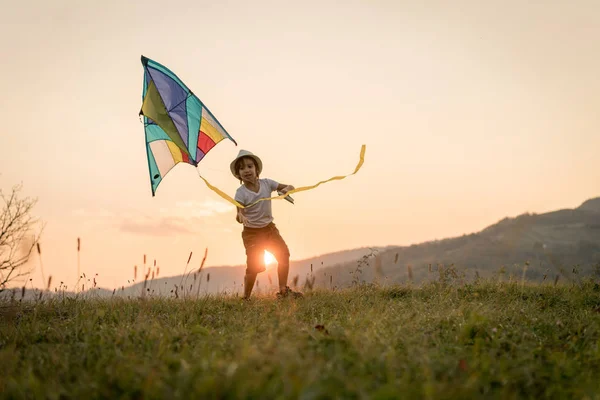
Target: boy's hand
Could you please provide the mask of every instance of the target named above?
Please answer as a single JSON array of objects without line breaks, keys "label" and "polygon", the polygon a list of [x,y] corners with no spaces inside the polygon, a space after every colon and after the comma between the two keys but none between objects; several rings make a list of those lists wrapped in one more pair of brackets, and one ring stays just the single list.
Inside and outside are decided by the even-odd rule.
[{"label": "boy's hand", "polygon": [[279,191],[282,192],[284,194],[285,194],[290,191],[295,189],[293,185],[288,185],[281,190]]}]

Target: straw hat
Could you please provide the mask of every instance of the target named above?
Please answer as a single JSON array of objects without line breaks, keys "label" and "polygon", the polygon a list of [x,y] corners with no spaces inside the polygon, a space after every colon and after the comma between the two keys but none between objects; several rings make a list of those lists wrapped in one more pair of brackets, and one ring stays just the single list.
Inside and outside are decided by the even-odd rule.
[{"label": "straw hat", "polygon": [[260,158],[252,153],[252,152],[245,150],[241,149],[243,150],[240,150],[237,156],[230,164],[230,169],[232,173],[235,177],[239,179],[239,177],[235,168],[236,161],[243,157],[249,157],[253,158],[256,162],[258,168],[257,169],[257,175],[261,175],[260,174],[262,170],[262,162]]}]

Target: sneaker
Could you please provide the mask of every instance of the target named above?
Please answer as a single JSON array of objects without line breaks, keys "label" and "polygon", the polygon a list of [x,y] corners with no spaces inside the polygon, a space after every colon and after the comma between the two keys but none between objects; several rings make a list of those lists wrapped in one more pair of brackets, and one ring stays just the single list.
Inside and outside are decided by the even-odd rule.
[{"label": "sneaker", "polygon": [[288,297],[297,298],[301,298],[305,296],[300,292],[293,291],[293,290],[288,287],[290,286],[286,286],[285,290],[277,292],[277,293],[276,297],[280,299]]}]

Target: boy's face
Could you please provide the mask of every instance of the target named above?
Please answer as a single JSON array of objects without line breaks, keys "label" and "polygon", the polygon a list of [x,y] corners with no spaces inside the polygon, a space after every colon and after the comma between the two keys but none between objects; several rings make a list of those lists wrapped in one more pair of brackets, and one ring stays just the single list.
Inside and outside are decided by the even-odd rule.
[{"label": "boy's face", "polygon": [[255,161],[248,157],[241,158],[240,167],[238,173],[243,182],[253,183],[257,180],[256,167],[254,162]]}]

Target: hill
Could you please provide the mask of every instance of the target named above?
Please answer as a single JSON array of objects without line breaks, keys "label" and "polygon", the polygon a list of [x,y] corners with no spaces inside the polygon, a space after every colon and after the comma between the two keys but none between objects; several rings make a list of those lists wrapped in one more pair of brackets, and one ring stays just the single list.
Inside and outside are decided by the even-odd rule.
[{"label": "hill", "polygon": [[541,214],[526,213],[514,218],[505,218],[479,232],[452,238],[408,246],[392,248],[374,252],[360,262],[355,261],[323,269],[317,276],[316,285],[321,286],[335,285],[346,286],[356,279],[369,282],[378,278],[395,283],[406,281],[411,278],[416,282],[439,277],[440,273],[463,275],[467,278],[483,277],[504,271],[521,277],[526,266],[525,279],[536,281],[549,277],[553,280],[557,275],[562,278],[573,279],[574,275],[585,276],[600,274],[600,198],[594,198],[573,209],[564,209]]}]

